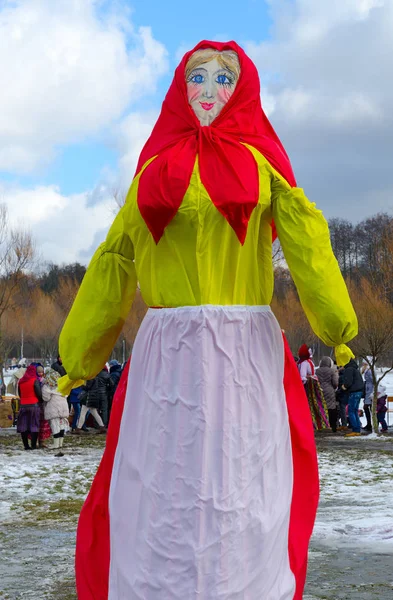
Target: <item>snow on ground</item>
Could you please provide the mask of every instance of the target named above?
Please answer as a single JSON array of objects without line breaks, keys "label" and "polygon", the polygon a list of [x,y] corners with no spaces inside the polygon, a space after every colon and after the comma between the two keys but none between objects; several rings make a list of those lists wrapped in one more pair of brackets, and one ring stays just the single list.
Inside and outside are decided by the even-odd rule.
[{"label": "snow on ground", "polygon": [[[313,540],[320,545],[339,547],[361,548],[363,552],[375,552],[393,554],[393,488],[392,484],[393,468],[393,453],[385,450],[393,450],[393,444],[379,444],[379,453],[370,452],[368,448],[362,448],[363,439],[359,439],[358,449],[347,449],[344,442],[341,449],[319,451],[319,462],[321,486],[321,499],[313,536]],[[388,438],[381,439],[387,442],[392,441]],[[365,439],[369,441],[370,435]]]},{"label": "snow on ground", "polygon": [[[24,452],[18,437],[10,430],[0,432],[0,599],[23,600],[33,597],[45,600],[75,600],[73,566],[77,516],[101,457],[104,443],[103,436],[93,435],[80,437],[67,435],[65,445],[65,456],[59,459],[47,451]],[[350,440],[339,436],[328,435],[324,438],[317,435],[321,484],[321,499],[311,545],[309,575],[304,600],[316,600],[323,599],[390,600],[393,596],[392,556],[393,552],[393,441],[391,436],[374,440],[367,436]]]},{"label": "snow on ground", "polygon": [[25,452],[19,442],[19,447],[0,452],[0,523],[5,523],[13,520],[16,513],[37,502],[44,504],[55,500],[83,500],[88,492],[92,478],[96,472],[102,453],[102,447],[82,448],[65,451],[65,456],[60,460],[48,451],[40,450]]},{"label": "snow on ground", "polygon": [[[357,444],[357,449],[346,449],[344,439],[342,448],[319,451],[319,462],[321,486],[321,500],[313,539],[320,544],[358,547],[359,543],[364,551],[379,549],[379,552],[393,553],[393,453],[384,451],[393,448],[390,437],[380,438],[380,450],[377,456],[362,447],[364,441],[369,442],[371,435],[352,442],[352,447]],[[82,500],[86,495],[102,454],[102,447],[82,447],[67,451],[61,461],[46,451],[25,452],[21,449],[0,453],[0,524],[12,521],[17,513],[38,502],[43,504],[62,500]]]},{"label": "snow on ground", "polygon": [[57,458],[49,451],[39,450],[27,452],[22,449],[20,439],[12,430],[1,430],[0,438],[0,600],[26,600],[33,597],[42,600],[76,600],[74,589],[74,567],[75,529],[79,513],[102,455],[104,441],[103,436],[95,435],[87,436],[87,440],[73,439],[78,436],[67,436],[65,442],[65,457]]}]

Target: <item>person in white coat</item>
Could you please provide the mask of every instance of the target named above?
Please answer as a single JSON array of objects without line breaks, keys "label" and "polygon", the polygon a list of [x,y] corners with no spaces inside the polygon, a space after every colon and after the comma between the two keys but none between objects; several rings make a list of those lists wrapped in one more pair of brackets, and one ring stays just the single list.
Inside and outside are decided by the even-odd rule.
[{"label": "person in white coat", "polygon": [[27,368],[27,360],[23,357],[19,362],[17,370],[15,370],[7,386],[6,391],[7,394],[15,396],[19,396],[19,392],[18,388],[19,382],[26,372]]},{"label": "person in white coat", "polygon": [[57,457],[63,456],[62,449],[65,433],[68,429],[69,425],[68,419],[69,413],[67,398],[60,393],[57,388],[57,384],[60,374],[51,368],[45,369],[45,380],[42,389],[42,394],[45,405],[44,413],[45,419],[49,421],[54,440],[54,444],[50,449],[59,450]]}]

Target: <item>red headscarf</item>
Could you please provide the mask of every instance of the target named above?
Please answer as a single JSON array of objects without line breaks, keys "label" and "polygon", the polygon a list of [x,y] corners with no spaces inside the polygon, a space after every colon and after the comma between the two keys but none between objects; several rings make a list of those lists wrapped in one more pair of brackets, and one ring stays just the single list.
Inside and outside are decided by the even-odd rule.
[{"label": "red headscarf", "polygon": [[299,348],[298,353],[298,354],[300,362],[310,359],[310,353],[309,349],[306,344],[304,344]]},{"label": "red headscarf", "polygon": [[[161,113],[149,139],[141,152],[137,169],[137,174],[149,159],[158,155],[141,175],[138,193],[138,205],[142,216],[157,244],[162,236],[166,227],[177,213],[189,185],[196,158],[198,154],[201,179],[213,203],[235,231],[242,245],[245,239],[249,220],[259,198],[259,181],[257,165],[252,154],[242,143],[246,143],[258,150],[269,162],[293,187],[296,183],[289,159],[284,148],[262,109],[260,98],[260,84],[257,69],[245,52],[234,42],[223,43],[203,41],[183,57],[163,104]],[[210,126],[201,126],[188,102],[185,78],[185,71],[188,60],[195,51],[211,47],[220,52],[227,50],[235,51],[239,58],[241,74],[233,95]]]},{"label": "red headscarf", "polygon": [[26,371],[22,378],[20,379],[19,384],[24,383],[30,380],[31,379],[38,379],[37,373],[36,370],[36,366],[35,366],[31,364],[31,365],[28,366]]}]

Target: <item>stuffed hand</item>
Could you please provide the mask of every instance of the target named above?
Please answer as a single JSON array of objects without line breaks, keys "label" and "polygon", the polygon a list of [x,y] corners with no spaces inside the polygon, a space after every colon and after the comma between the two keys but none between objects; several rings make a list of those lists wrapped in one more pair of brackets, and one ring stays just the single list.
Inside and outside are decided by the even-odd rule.
[{"label": "stuffed hand", "polygon": [[341,367],[347,365],[350,361],[350,360],[355,358],[355,356],[350,348],[345,344],[338,345],[335,349],[336,360],[338,367]]},{"label": "stuffed hand", "polygon": [[67,376],[69,375],[65,375],[58,379],[58,390],[62,395],[67,396],[68,396],[73,388],[78,387],[84,384],[84,380],[72,380]]}]

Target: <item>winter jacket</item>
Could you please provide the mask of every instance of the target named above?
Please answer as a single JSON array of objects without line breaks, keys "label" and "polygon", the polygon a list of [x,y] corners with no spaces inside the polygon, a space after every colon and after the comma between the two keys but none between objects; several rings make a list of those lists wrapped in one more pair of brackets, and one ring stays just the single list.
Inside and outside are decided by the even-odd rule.
[{"label": "winter jacket", "polygon": [[386,394],[378,394],[377,405],[377,413],[384,413],[388,410],[386,406],[387,396]]},{"label": "winter jacket", "polygon": [[51,368],[56,371],[62,376],[66,375],[66,371],[63,365],[57,361],[51,365]]},{"label": "winter jacket", "polygon": [[79,395],[83,389],[83,386],[78,386],[80,387],[73,388],[70,393],[69,399],[70,403],[75,404],[73,403],[78,403],[80,402]]},{"label": "winter jacket", "polygon": [[38,379],[29,379],[29,380],[19,384],[20,406],[32,405],[36,404],[42,400],[42,393],[40,384]]},{"label": "winter jacket", "polygon": [[337,389],[336,393],[336,397],[337,401],[341,404],[347,405],[348,404],[349,394],[348,392],[342,389],[342,387],[344,380],[344,371],[343,369],[338,371],[339,377],[338,389]]},{"label": "winter jacket", "polygon": [[337,389],[339,381],[339,377],[337,369],[331,366],[332,362],[330,358],[326,357],[321,360],[320,367],[316,371],[316,375],[321,386],[328,409],[332,410],[336,409],[337,405],[336,395],[335,390]]},{"label": "winter jacket", "polygon": [[69,410],[67,400],[67,398],[59,393],[57,390],[52,388],[46,384],[42,387],[42,391],[43,399],[45,404],[44,411],[44,415],[46,420],[50,420],[56,418],[68,418],[69,414]]},{"label": "winter jacket", "polygon": [[365,395],[364,404],[367,405],[371,405],[372,403],[372,396],[374,391],[374,387],[371,369],[369,368],[365,371],[364,375],[365,387]]},{"label": "winter jacket", "polygon": [[364,382],[357,363],[354,359],[350,359],[352,360],[344,367],[343,380],[343,384],[349,393],[364,392]]},{"label": "winter jacket", "polygon": [[111,380],[110,375],[104,368],[93,380],[89,380],[83,388],[87,393],[86,403],[87,407],[100,409],[103,404],[108,401],[109,395],[112,388],[112,384]]},{"label": "winter jacket", "polygon": [[120,364],[119,365],[115,365],[110,368],[110,378],[112,383],[112,387],[111,394],[113,398],[113,396],[115,392],[121,377],[122,372],[122,368]]}]

